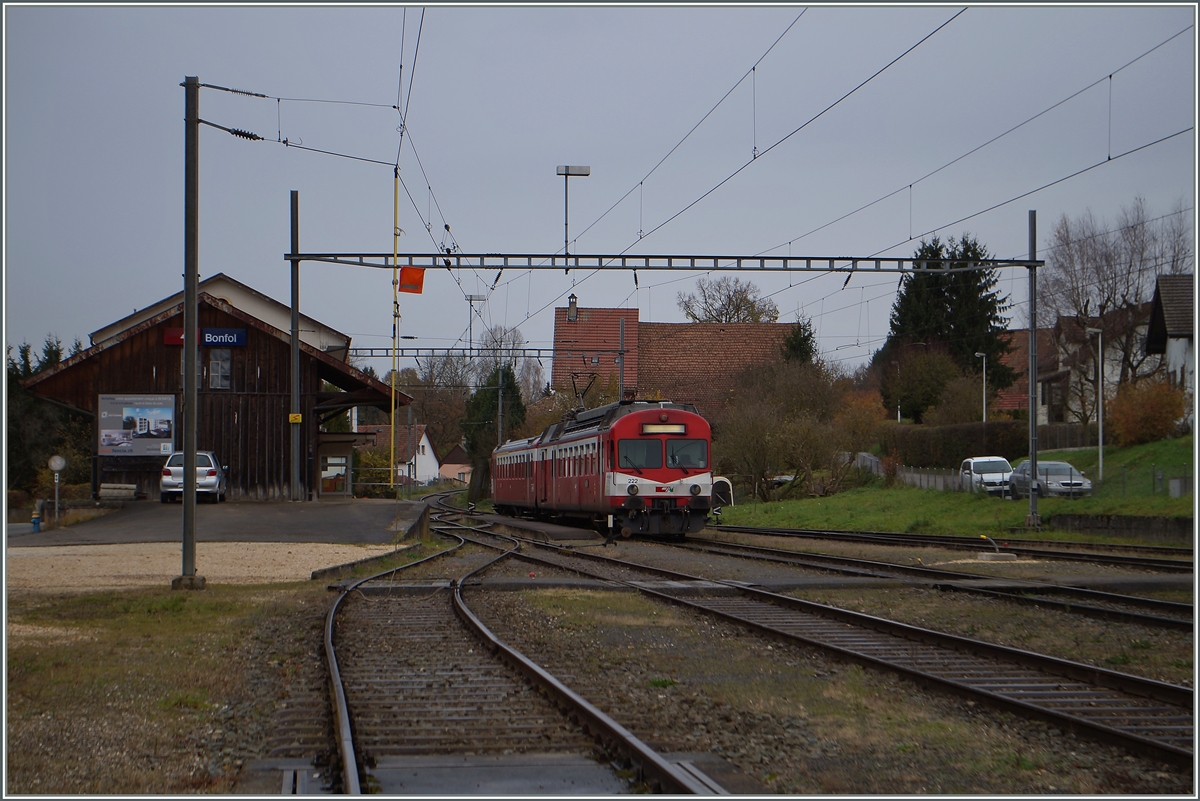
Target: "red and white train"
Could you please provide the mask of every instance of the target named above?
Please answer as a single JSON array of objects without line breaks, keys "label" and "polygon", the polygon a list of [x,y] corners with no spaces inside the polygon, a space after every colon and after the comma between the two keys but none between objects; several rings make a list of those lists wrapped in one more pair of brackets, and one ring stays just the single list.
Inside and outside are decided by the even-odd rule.
[{"label": "red and white train", "polygon": [[636,534],[677,540],[704,527],[712,503],[711,426],[691,405],[666,402],[624,401],[567,415],[537,437],[507,442],[494,450],[491,459],[491,490],[495,509],[502,514],[531,516],[543,519],[584,519],[597,528],[627,537]]}]

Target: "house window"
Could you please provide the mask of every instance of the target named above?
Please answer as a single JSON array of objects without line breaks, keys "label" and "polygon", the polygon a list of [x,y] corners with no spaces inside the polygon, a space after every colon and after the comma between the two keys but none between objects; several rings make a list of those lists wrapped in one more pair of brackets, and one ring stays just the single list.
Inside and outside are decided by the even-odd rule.
[{"label": "house window", "polygon": [[231,389],[231,349],[225,348],[215,348],[209,350],[209,389]]}]

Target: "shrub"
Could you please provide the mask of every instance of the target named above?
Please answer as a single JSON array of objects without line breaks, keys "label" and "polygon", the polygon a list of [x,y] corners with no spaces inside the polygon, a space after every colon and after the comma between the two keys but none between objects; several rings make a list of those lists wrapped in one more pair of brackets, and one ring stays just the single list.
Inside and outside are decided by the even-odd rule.
[{"label": "shrub", "polygon": [[395,497],[395,488],[389,485],[390,448],[360,448],[354,452],[354,466],[355,494],[361,497],[384,498]]},{"label": "shrub", "polygon": [[1119,387],[1116,397],[1105,410],[1107,423],[1120,446],[1136,445],[1168,438],[1175,433],[1177,421],[1184,415],[1185,399],[1183,390],[1169,386],[1165,381],[1145,381],[1123,384]]}]

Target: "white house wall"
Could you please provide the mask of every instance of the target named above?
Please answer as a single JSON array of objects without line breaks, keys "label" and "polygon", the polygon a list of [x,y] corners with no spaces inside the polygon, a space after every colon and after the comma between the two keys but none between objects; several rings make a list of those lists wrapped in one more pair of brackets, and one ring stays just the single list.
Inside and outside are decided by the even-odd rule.
[{"label": "white house wall", "polygon": [[[440,476],[439,472],[440,466],[436,457],[431,443],[426,434],[422,434],[415,457],[415,479],[418,483],[427,484],[437,480]],[[398,464],[401,475],[408,475],[408,462]]]},{"label": "white house wall", "polygon": [[1187,419],[1188,425],[1194,427],[1195,365],[1195,357],[1193,340],[1180,338],[1168,338],[1166,346],[1165,358],[1168,371],[1177,378],[1182,378],[1182,385],[1189,396],[1189,402],[1187,408]]}]

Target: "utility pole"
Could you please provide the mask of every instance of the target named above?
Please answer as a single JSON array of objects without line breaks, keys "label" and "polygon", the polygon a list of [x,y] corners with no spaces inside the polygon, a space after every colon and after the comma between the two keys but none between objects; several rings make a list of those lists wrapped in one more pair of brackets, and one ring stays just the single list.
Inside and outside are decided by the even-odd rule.
[{"label": "utility pole", "polygon": [[1086,334],[1096,334],[1098,339],[1098,348],[1097,367],[1098,371],[1096,399],[1098,410],[1098,480],[1102,482],[1104,478],[1104,433],[1103,420],[1104,398],[1104,357],[1102,329],[1096,328],[1086,328]]},{"label": "utility pole", "polygon": [[196,437],[198,390],[197,383],[198,353],[198,224],[199,190],[198,186],[199,86],[198,76],[185,77],[185,216],[184,235],[185,277],[183,317],[184,321],[183,399],[181,405],[183,428],[182,502],[183,506],[182,563],[181,575],[170,582],[172,589],[204,589],[206,579],[196,573],[195,559],[196,473]]},{"label": "utility pole", "polygon": [[624,374],[625,342],[625,319],[623,315],[619,320],[619,352],[618,356],[619,364],[619,388],[618,401],[624,400]]},{"label": "utility pole", "polygon": [[[1038,419],[1037,410],[1037,296],[1036,264],[1028,266],[1028,287],[1030,310],[1028,382],[1029,454],[1031,480],[1029,498],[1029,510],[1026,521],[1026,527],[1040,527],[1040,516],[1038,512],[1038,494],[1034,489],[1034,484],[1037,480]],[[1028,236],[1029,258],[1032,263],[1036,258],[1036,210],[1028,210]]]},{"label": "utility pole", "polygon": [[473,357],[473,330],[474,304],[477,302],[484,302],[488,299],[486,295],[478,295],[468,294],[465,297],[469,304],[468,335],[468,358]]},{"label": "utility pole", "polygon": [[[299,259],[292,258],[291,264],[291,388],[289,421],[291,444],[290,474],[291,478],[291,498],[294,502],[303,500],[300,476],[301,472],[301,456],[300,452],[302,416],[300,396],[299,299]],[[292,190],[290,194],[291,212],[291,248],[293,256],[299,252],[299,221],[298,190]]]},{"label": "utility pole", "polygon": [[[570,255],[569,246],[569,178],[573,176],[585,177],[590,175],[590,166],[559,165],[556,170],[557,174],[564,176],[564,257]],[[568,267],[564,272],[570,272]]]}]

